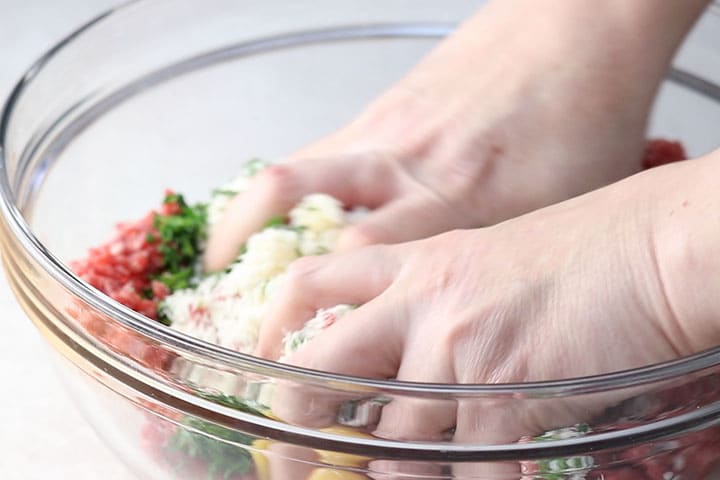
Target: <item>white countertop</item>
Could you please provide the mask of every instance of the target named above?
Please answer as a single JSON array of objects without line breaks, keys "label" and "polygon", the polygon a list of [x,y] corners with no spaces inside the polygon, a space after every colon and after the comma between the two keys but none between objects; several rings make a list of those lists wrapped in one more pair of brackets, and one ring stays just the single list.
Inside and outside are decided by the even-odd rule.
[{"label": "white countertop", "polygon": [[[3,380],[3,394],[0,399],[0,478],[7,480],[63,479],[84,480],[88,479],[125,480],[134,478],[116,456],[103,444],[73,405],[57,377],[47,351],[40,336],[22,312],[10,290],[3,274],[0,280],[0,308],[5,334],[0,337],[0,370]],[[116,0],[0,0],[0,99],[4,100],[14,84],[28,66],[46,50],[78,25],[120,1]]]}]

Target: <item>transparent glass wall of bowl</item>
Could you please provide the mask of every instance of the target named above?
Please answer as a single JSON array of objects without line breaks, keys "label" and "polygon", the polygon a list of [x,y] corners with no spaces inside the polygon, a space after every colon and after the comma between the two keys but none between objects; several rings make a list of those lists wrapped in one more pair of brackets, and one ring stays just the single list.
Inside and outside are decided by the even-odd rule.
[{"label": "transparent glass wall of bowl", "polygon": [[[660,93],[650,125],[650,135],[682,140],[687,146],[688,154],[693,157],[703,155],[718,148],[716,126],[720,120],[719,112],[715,110],[713,101],[708,103],[706,98],[693,94],[685,87],[672,82],[666,82]],[[716,85],[720,82],[720,48],[718,48],[718,33],[720,29],[720,8],[715,4],[697,24],[674,60],[674,66],[681,71],[690,73],[701,79]],[[707,86],[708,92],[718,94],[712,85],[698,85],[699,89]],[[707,109],[710,104],[713,108]]]},{"label": "transparent glass wall of bowl", "polygon": [[[130,321],[130,314],[97,294],[83,295],[52,262],[68,262],[105,238],[118,220],[135,218],[159,202],[164,187],[172,187],[198,200],[235,173],[244,159],[256,156],[278,157],[338,127],[411,66],[437,41],[437,35],[478,6],[472,2],[393,1],[387,2],[320,0],[312,11],[296,2],[178,1],[137,2],[99,19],[68,41],[33,70],[12,103],[2,141],[6,175],[41,250],[23,240],[22,224],[5,215],[0,234],[4,266],[19,300],[48,343],[64,359],[59,366],[69,391],[92,425],[141,478],[230,478],[283,480],[337,478],[514,479],[523,474],[528,478],[709,480],[719,450],[720,369],[709,360],[693,371],[680,369],[662,378],[632,376],[589,389],[584,382],[557,387],[457,391],[351,381],[326,375],[301,375],[175,337],[165,327]],[[653,116],[652,133],[681,138],[695,155],[720,144],[720,106],[716,101],[682,85],[666,85]],[[708,66],[720,55],[718,16],[707,15],[679,56],[678,65],[712,83],[720,76]],[[451,420],[441,429],[409,429],[405,420],[424,416],[443,411]],[[372,433],[380,421],[393,422],[392,434],[380,438]]]},{"label": "transparent glass wall of bowl", "polygon": [[[465,17],[484,2],[452,1],[443,6],[434,6],[431,2],[402,0],[378,4],[356,0],[322,0],[314,2],[312,10],[292,2],[269,0],[260,6],[253,2],[238,2],[231,0],[211,0],[202,4],[190,1],[153,0],[128,5],[98,19],[76,35],[66,40],[66,48],[59,48],[39,67],[41,74],[31,71],[34,80],[25,86],[25,94],[18,100],[6,139],[9,156],[9,174],[13,177],[20,158],[15,156],[29,147],[38,148],[48,131],[61,128],[74,119],[78,109],[84,109],[86,105],[153,73],[163,77],[162,68],[214,51],[220,56],[224,55],[222,49],[240,43],[301,31],[332,28],[342,25],[405,22],[442,22],[453,23]],[[355,83],[347,84],[348,96],[352,95]],[[192,97],[176,99],[192,101]],[[143,84],[133,86],[140,90]],[[272,83],[272,75],[266,79]]]}]

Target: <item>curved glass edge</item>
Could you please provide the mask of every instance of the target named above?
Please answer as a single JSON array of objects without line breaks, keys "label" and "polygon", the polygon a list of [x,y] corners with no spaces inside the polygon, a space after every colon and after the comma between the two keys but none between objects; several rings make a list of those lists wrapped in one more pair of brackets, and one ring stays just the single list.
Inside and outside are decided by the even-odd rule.
[{"label": "curved glass edge", "polygon": [[77,368],[91,377],[102,376],[102,385],[145,409],[150,405],[157,405],[153,414],[163,416],[163,412],[189,415],[234,431],[240,431],[251,436],[307,447],[392,460],[416,460],[444,462],[483,461],[512,461],[541,459],[556,456],[571,456],[624,448],[643,443],[668,440],[689,432],[694,432],[720,423],[720,402],[705,406],[679,416],[667,418],[630,428],[583,437],[545,441],[541,443],[517,443],[492,445],[459,443],[408,442],[351,436],[287,424],[279,420],[241,411],[151,378],[127,366],[119,359],[104,355],[91,345],[83,345],[65,331],[49,316],[38,309],[38,303],[21,284],[22,269],[4,257],[2,262],[13,279],[12,284],[21,303],[48,341]]},{"label": "curved glass edge", "polygon": [[[461,395],[466,396],[512,394],[551,396],[591,393],[679,377],[720,363],[720,347],[678,360],[642,368],[594,376],[552,381],[517,384],[437,384],[376,380],[333,374],[294,367],[245,355],[197,340],[151,321],[101,294],[78,278],[45,248],[32,233],[19,208],[14,202],[15,198],[8,173],[4,149],[8,127],[14,107],[26,88],[41,71],[43,65],[85,31],[119,10],[137,2],[130,2],[98,16],[72,33],[49,51],[27,72],[13,90],[0,117],[0,209],[9,231],[36,263],[52,277],[80,299],[100,312],[148,337],[195,355],[201,355],[231,367],[254,370],[264,375],[314,383],[334,382],[353,388],[380,389],[396,393],[409,392],[418,394]],[[285,46],[293,37],[320,41],[328,31],[331,39],[337,39],[343,28],[309,32],[290,35],[280,42]],[[714,88],[711,97],[720,99],[720,86],[698,79],[686,71],[672,79],[685,84],[685,79],[694,78]],[[407,24],[402,27],[415,31],[429,28],[432,24]],[[373,26],[365,25],[361,27],[349,27],[355,32],[373,32]],[[389,35],[388,27],[397,29],[398,25],[379,25],[381,35]],[[434,28],[447,31],[447,24],[436,24]],[[273,45],[270,38],[260,40]],[[256,48],[254,41],[248,48]]]}]

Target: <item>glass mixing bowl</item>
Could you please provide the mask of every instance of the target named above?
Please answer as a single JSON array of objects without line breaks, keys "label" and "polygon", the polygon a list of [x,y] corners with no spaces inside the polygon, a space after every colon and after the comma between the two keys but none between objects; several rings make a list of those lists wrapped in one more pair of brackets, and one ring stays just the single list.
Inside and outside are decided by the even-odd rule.
[{"label": "glass mixing bowl", "polygon": [[[439,385],[367,380],[298,369],[242,355],[185,336],[134,313],[77,279],[66,263],[108,236],[117,220],[137,218],[158,200],[167,185],[198,199],[237,173],[243,158],[280,156],[342,125],[411,66],[481,2],[317,0],[310,9],[302,1],[160,0],[135,2],[96,18],[59,44],[30,69],[9,98],[0,123],[2,234],[0,238],[5,268],[17,298],[58,357],[58,369],[73,398],[98,433],[141,478],[312,479],[416,478],[449,479],[491,478],[699,480],[719,477],[715,459],[720,456],[720,348],[666,364],[589,378],[516,385]],[[651,124],[651,134],[682,139],[693,156],[720,145],[720,14],[711,7],[686,43],[660,95]],[[459,441],[450,430],[446,438],[380,439],[367,433],[388,404],[420,405],[428,412],[451,404],[470,412],[512,411],[520,415],[545,407],[585,409],[587,423],[545,433],[528,428],[520,438],[486,435]],[[331,404],[336,414],[330,426],[288,424],[265,408],[267,394],[278,384],[302,393],[309,408]],[[594,406],[610,403],[614,406],[597,412]]]}]

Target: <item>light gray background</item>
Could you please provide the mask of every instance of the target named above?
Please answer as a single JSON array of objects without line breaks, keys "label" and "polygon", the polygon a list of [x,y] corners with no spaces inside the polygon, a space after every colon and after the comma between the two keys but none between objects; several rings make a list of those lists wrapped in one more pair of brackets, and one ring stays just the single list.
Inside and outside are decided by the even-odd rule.
[{"label": "light gray background", "polygon": [[[71,403],[53,369],[48,355],[39,335],[18,306],[3,276],[0,280],[0,320],[3,326],[3,333],[0,337],[0,436],[0,477],[4,480],[66,479],[81,480],[91,479],[124,480],[133,478],[126,468],[98,438]],[[13,85],[28,66],[47,49],[81,23],[120,1],[113,0],[0,0],[0,97],[3,102]]]}]

